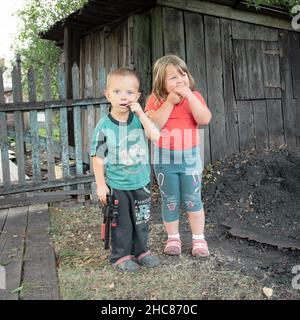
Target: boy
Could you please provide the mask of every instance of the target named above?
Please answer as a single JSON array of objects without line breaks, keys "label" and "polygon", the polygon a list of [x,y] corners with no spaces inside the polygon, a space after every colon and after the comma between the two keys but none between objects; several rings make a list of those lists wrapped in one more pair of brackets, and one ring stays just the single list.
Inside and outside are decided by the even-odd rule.
[{"label": "boy", "polygon": [[123,67],[113,71],[108,75],[105,93],[106,98],[112,104],[110,113],[101,118],[94,131],[91,152],[92,161],[97,187],[97,195],[103,206],[107,204],[107,194],[111,194],[119,203],[118,209],[119,213],[117,227],[113,227],[111,233],[111,251],[110,260],[114,268],[120,271],[128,271],[132,272],[138,270],[140,265],[148,267],[154,267],[158,266],[158,261],[151,253],[147,246],[151,199],[150,194],[150,168],[148,156],[147,143],[143,133],[150,139],[156,142],[159,138],[159,130],[145,114],[137,101],[140,97],[139,86],[139,78],[136,72],[129,68]]}]

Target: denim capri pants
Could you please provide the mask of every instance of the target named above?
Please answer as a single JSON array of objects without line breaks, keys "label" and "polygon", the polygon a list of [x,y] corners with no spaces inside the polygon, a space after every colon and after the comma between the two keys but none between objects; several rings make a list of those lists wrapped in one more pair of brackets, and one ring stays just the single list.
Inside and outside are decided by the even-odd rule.
[{"label": "denim capri pants", "polygon": [[162,216],[164,222],[171,222],[179,220],[179,215],[181,207],[186,212],[197,212],[203,210],[203,205],[201,199],[201,183],[203,167],[200,155],[200,150],[198,146],[191,149],[183,150],[172,150],[160,148],[154,146],[153,159],[153,167],[160,190],[162,201]]}]

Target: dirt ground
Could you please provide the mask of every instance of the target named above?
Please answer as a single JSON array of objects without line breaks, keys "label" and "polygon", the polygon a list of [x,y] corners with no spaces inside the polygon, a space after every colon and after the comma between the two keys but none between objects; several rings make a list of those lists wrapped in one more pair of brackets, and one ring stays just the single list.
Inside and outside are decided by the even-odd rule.
[{"label": "dirt ground", "polygon": [[210,258],[198,259],[191,257],[191,232],[185,215],[181,214],[180,231],[183,242],[183,251],[180,257],[165,256],[162,252],[166,236],[161,219],[159,190],[154,180],[152,190],[152,212],[150,238],[150,249],[157,255],[161,262],[161,266],[154,270],[142,270],[135,275],[117,274],[111,267],[108,261],[108,252],[103,249],[99,233],[101,218],[98,207],[86,207],[53,208],[51,214],[51,231],[57,257],[57,265],[62,296],[63,299],[211,299],[267,299],[265,288],[271,289],[270,299],[299,300],[300,290],[292,286],[296,274],[292,274],[292,268],[300,263],[300,155],[289,154],[284,148],[267,152],[246,152],[226,159],[206,168],[203,178],[202,198],[205,206],[206,218],[205,236],[208,241],[211,254]]},{"label": "dirt ground", "polygon": [[[300,299],[300,290],[295,290],[292,286],[292,280],[294,276],[291,269],[296,265],[300,265],[300,155],[290,154],[285,148],[271,151],[259,152],[246,152],[226,159],[206,168],[203,181],[202,196],[206,213],[206,223],[205,234],[209,244],[211,252],[222,260],[222,264],[233,269],[239,270],[244,274],[256,278],[263,286],[274,289],[275,298],[282,299]],[[181,233],[187,245],[190,241],[190,231],[184,215],[181,220]],[[160,200],[154,184],[154,205],[158,208],[152,212],[159,212]],[[232,226],[236,229],[233,235],[229,232]],[[160,216],[153,216],[154,221],[159,221]]]}]

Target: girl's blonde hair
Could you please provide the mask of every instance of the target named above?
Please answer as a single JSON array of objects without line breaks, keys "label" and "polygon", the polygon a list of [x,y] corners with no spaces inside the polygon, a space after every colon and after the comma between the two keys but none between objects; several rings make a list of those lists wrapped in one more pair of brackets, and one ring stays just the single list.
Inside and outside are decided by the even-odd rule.
[{"label": "girl's blonde hair", "polygon": [[186,63],[182,59],[175,55],[166,55],[157,60],[154,65],[153,70],[153,85],[152,94],[156,97],[157,101],[166,100],[168,94],[165,89],[165,79],[166,69],[168,65],[172,65],[178,69],[182,73],[186,73],[188,76],[190,84],[190,88],[192,91],[195,90],[195,83],[193,78],[188,69]]}]

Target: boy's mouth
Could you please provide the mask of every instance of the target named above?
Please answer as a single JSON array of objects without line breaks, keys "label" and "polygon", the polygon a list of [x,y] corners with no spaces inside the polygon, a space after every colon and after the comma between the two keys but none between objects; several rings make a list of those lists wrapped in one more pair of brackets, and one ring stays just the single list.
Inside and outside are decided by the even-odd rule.
[{"label": "boy's mouth", "polygon": [[127,103],[121,103],[120,106],[123,107],[129,107],[129,104]]}]

